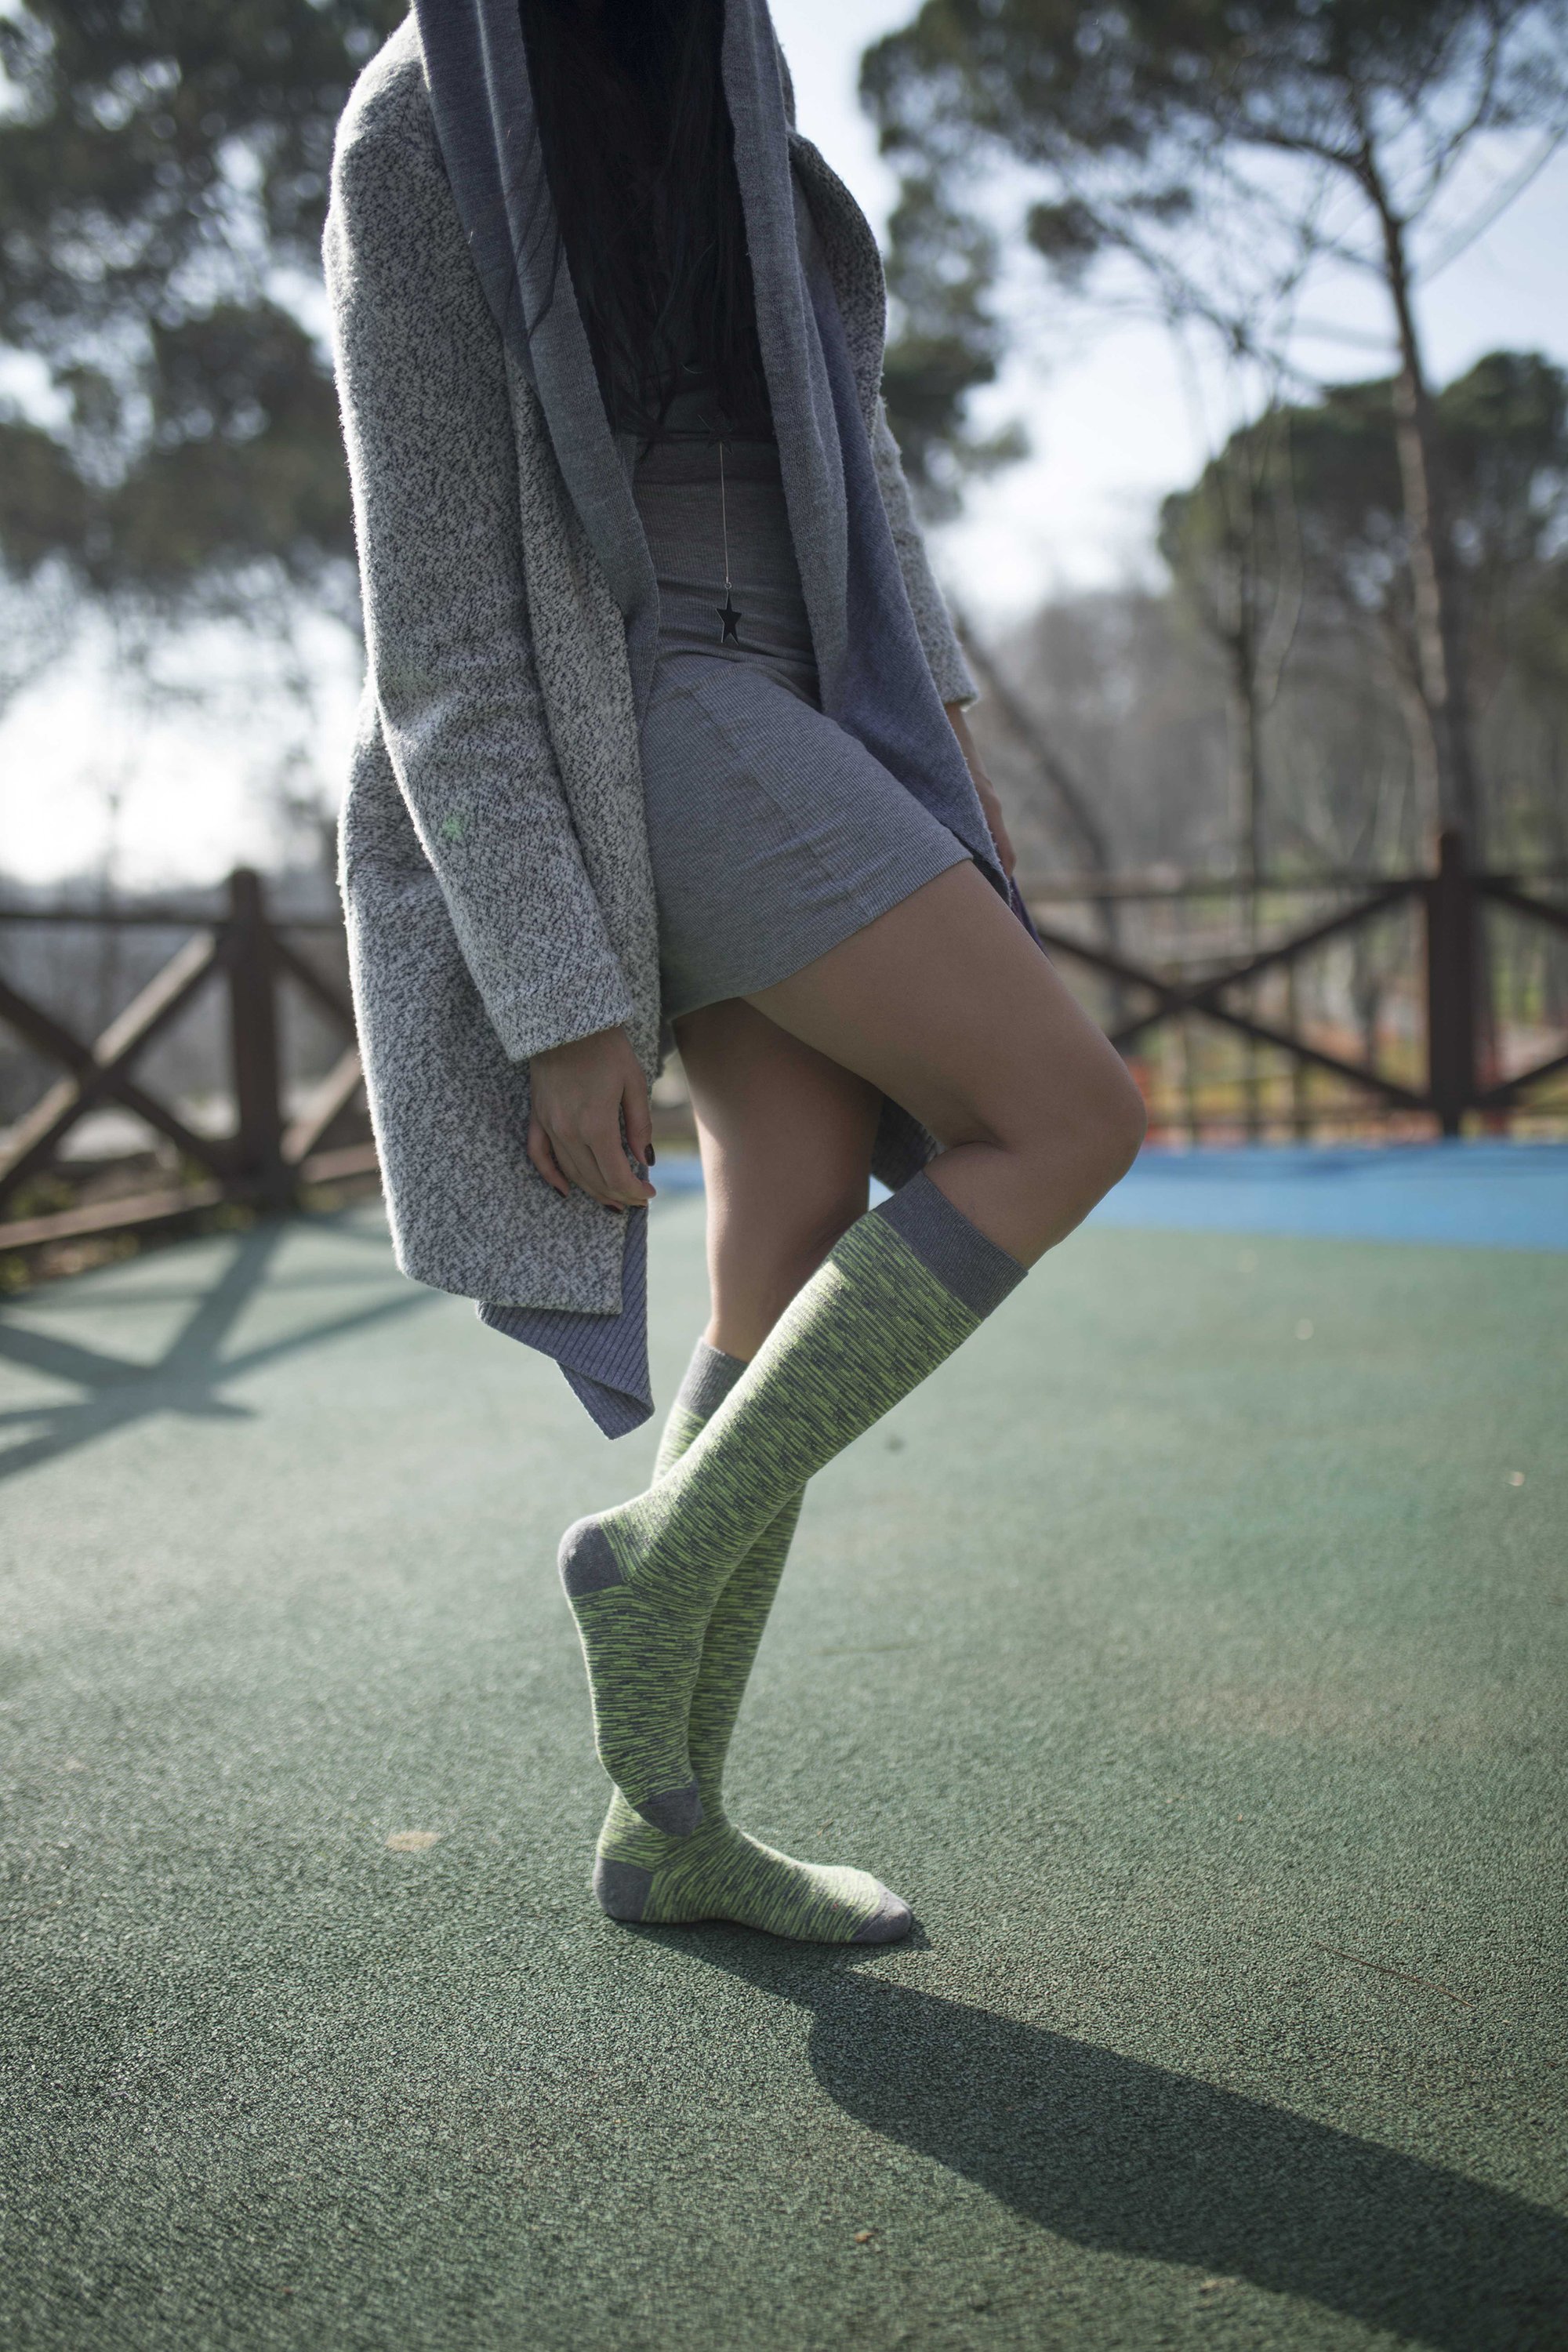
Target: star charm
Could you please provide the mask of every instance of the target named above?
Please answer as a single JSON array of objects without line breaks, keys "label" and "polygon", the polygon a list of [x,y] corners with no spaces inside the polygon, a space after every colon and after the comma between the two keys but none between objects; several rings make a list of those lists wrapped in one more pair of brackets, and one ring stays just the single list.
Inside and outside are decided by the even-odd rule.
[{"label": "star charm", "polygon": [[738,642],[738,627],[742,615],[734,607],[728,590],[724,606],[714,608],[722,624],[722,633],[721,643]]}]

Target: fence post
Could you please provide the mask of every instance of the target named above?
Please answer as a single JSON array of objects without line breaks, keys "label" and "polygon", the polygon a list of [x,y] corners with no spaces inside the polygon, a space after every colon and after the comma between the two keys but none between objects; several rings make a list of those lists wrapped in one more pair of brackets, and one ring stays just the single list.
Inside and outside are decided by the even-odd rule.
[{"label": "fence post", "polygon": [[1463,835],[1455,828],[1446,828],[1439,834],[1437,867],[1426,890],[1428,1092],[1444,1136],[1459,1135],[1464,1113],[1474,1102],[1477,1091],[1477,902],[1468,869]]},{"label": "fence post", "polygon": [[230,989],[231,1053],[236,1107],[235,1181],[241,1197],[264,1211],[279,1212],[291,1205],[291,1181],[282,1156],[283,1120],[277,1012],[277,975],[261,877],[252,869],[237,869],[230,877],[227,956]]}]

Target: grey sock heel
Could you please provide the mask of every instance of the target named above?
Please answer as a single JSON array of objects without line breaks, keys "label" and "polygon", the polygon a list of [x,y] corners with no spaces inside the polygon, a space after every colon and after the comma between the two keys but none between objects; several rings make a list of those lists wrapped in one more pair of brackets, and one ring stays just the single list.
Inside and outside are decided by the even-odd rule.
[{"label": "grey sock heel", "polygon": [[612,1918],[624,1923],[638,1923],[642,1919],[653,1877],[652,1870],[600,1857],[595,1862],[593,1876],[593,1890],[604,1912]]}]

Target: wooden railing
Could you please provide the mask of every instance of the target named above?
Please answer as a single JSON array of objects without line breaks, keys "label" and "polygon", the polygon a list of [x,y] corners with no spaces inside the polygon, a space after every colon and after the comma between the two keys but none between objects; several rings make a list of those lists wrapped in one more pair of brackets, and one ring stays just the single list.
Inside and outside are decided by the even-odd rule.
[{"label": "wooden railing", "polygon": [[[1222,877],[1045,877],[1025,889],[1044,943],[1067,970],[1089,976],[1107,1030],[1155,1097],[1154,1048],[1179,1036],[1187,1079],[1179,1113],[1152,1099],[1156,1130],[1275,1132],[1265,1066],[1286,1074],[1286,1131],[1302,1134],[1344,1120],[1346,1101],[1405,1130],[1455,1135],[1478,1113],[1495,1125],[1541,1102],[1552,1080],[1568,1072],[1568,1032],[1552,1050],[1502,1068],[1496,967],[1483,938],[1487,909],[1499,908],[1558,940],[1568,938],[1568,908],[1547,895],[1562,877],[1469,872],[1456,837],[1444,837],[1432,872],[1377,877],[1353,876],[1275,878],[1246,893]],[[88,1039],[15,984],[0,978],[0,1020],[62,1073],[11,1131],[0,1153],[0,1250],[22,1249],[156,1224],[225,1205],[272,1215],[295,1208],[310,1188],[375,1173],[347,989],[305,950],[312,932],[342,967],[342,930],[335,916],[277,917],[256,872],[233,874],[221,916],[202,921],[172,908],[0,908],[0,938],[20,925],[189,927],[184,943],[98,1036]],[[1399,1056],[1349,1049],[1310,1015],[1300,983],[1317,956],[1398,916],[1409,928],[1398,979],[1408,1017]],[[15,1205],[29,1181],[62,1170],[62,1146],[85,1116],[112,1104],[143,1120],[184,1162],[177,1180],[30,1214]],[[198,999],[216,990],[225,1000],[229,1129],[215,1136],[140,1076],[141,1060]],[[300,990],[342,1039],[340,1056],[302,1097],[284,1086],[279,1031],[280,999]],[[1194,1025],[1237,1042],[1235,1101],[1217,1109],[1191,1075]],[[1160,931],[1155,914],[1227,904],[1228,916],[1194,943]],[[1313,911],[1265,939],[1263,912],[1301,901]],[[1337,1110],[1312,1097],[1312,1082],[1333,1081]],[[1123,946],[1127,919],[1141,910],[1142,936]],[[1063,920],[1075,902],[1089,919],[1081,931]]]},{"label": "wooden railing", "polygon": [[[0,1155],[0,1249],[23,1248],[161,1223],[225,1204],[276,1214],[296,1206],[303,1188],[374,1172],[376,1160],[365,1118],[351,1118],[363,1080],[347,992],[303,952],[300,937],[316,931],[341,938],[341,925],[331,917],[273,919],[260,876],[243,868],[228,880],[226,913],[214,922],[198,924],[175,954],[97,1038],[86,1039],[16,987],[0,977],[0,1020],[64,1073],[13,1129]],[[111,1104],[134,1115],[173,1146],[188,1171],[181,1181],[31,1216],[7,1213],[28,1181],[60,1164],[61,1146],[85,1116]],[[226,999],[226,1050],[234,1121],[230,1132],[212,1136],[139,1079],[138,1066],[149,1049],[200,998],[216,989]],[[341,1056],[287,1118],[278,1020],[280,992],[299,988],[344,1039]],[[142,907],[129,911],[26,907],[0,910],[0,931],[23,924],[175,927],[179,910]],[[352,1124],[366,1131],[323,1150],[332,1129]]]},{"label": "wooden railing", "polygon": [[[1190,1099],[1184,1123],[1194,1136],[1220,1124],[1258,1130],[1259,1057],[1284,1064],[1293,1094],[1290,1122],[1301,1133],[1316,1123],[1300,1082],[1310,1072],[1340,1081],[1339,1116],[1359,1104],[1372,1116],[1397,1115],[1455,1137],[1476,1114],[1495,1124],[1540,1101],[1549,1081],[1568,1072],[1568,1049],[1526,1055],[1518,1067],[1503,1070],[1506,1022],[1500,1003],[1500,964],[1484,938],[1487,910],[1500,908],[1558,938],[1568,938],[1568,908],[1542,894],[1563,877],[1473,872],[1468,867],[1458,835],[1442,835],[1432,872],[1384,877],[1333,876],[1273,878],[1248,888],[1223,878],[1184,877],[1167,882],[1098,877],[1025,884],[1025,895],[1047,951],[1097,976],[1109,992],[1101,1012],[1109,1035],[1136,1067],[1159,1034],[1199,1022],[1243,1042],[1247,1052],[1236,1083],[1240,1103],[1218,1118]],[[1299,977],[1326,947],[1348,943],[1400,912],[1414,919],[1401,981],[1414,1016],[1401,1069],[1375,1052],[1348,1053],[1306,1016],[1299,998]],[[1139,955],[1106,943],[1104,911],[1226,904],[1232,919],[1220,929],[1248,940],[1240,950]],[[1263,941],[1260,908],[1326,897],[1345,901]],[[1093,936],[1062,927],[1061,908],[1074,901],[1100,916]],[[1271,985],[1282,1003],[1273,1014],[1260,1007]]]}]

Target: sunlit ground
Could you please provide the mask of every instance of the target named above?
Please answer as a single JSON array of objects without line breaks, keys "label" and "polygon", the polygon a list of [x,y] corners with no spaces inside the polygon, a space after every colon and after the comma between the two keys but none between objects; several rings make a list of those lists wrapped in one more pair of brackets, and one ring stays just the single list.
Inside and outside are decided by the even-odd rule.
[{"label": "sunlit ground", "polygon": [[[916,1942],[851,1960],[733,1932],[618,1930],[595,1914],[585,1881],[605,1789],[591,1752],[580,1662],[552,1563],[562,1524],[647,1475],[653,1432],[607,1447],[552,1369],[395,1275],[374,1212],[188,1244],[32,1294],[0,1316],[7,1456],[3,2100],[5,2336],[20,2347],[1547,2347],[1563,2341],[1561,1751],[1567,1254],[1249,1233],[1087,1228],[1021,1289],[966,1351],[816,1483],[737,1747],[735,1809],[779,1844],[872,1866],[916,1906]],[[657,1390],[667,1402],[702,1313],[701,1199],[670,1191],[653,1231]]]}]

